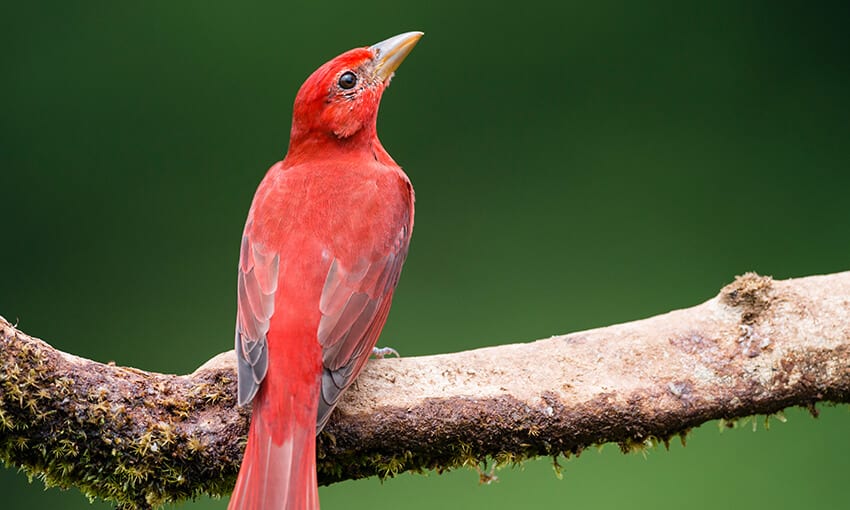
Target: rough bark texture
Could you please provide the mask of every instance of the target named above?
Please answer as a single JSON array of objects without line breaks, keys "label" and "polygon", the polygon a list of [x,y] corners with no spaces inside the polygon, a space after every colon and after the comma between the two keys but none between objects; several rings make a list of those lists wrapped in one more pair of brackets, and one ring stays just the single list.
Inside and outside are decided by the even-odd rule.
[{"label": "rough bark texture", "polygon": [[[775,413],[789,406],[812,406],[819,401],[850,402],[850,272],[782,281],[747,273],[723,289],[718,297],[695,307],[629,323],[531,342],[428,357],[373,360],[346,396],[319,439],[318,468],[321,483],[371,476],[389,476],[405,470],[448,469],[464,465],[476,466],[487,457],[506,464],[533,456],[577,453],[589,445],[616,441],[625,451],[652,438],[664,441],[709,420]],[[111,500],[125,508],[145,508],[202,494],[227,494],[235,479],[248,425],[248,411],[235,408],[235,360],[232,352],[219,355],[189,376],[164,375],[90,361],[52,349],[47,343],[28,337],[0,317],[0,457],[44,478],[50,484],[79,487],[90,495]]]}]

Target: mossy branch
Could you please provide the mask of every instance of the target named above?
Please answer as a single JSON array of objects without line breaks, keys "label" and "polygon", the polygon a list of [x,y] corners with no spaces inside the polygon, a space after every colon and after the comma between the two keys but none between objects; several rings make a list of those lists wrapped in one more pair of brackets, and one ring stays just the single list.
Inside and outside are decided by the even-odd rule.
[{"label": "mossy branch", "polygon": [[[391,476],[401,471],[444,470],[466,465],[475,466],[489,458],[503,464],[535,456],[570,455],[596,443],[617,442],[625,452],[652,439],[665,441],[707,421],[774,413],[792,405],[813,408],[818,401],[850,402],[850,272],[782,281],[747,273],[722,290],[719,296],[701,305],[639,321],[532,342],[443,355],[372,361],[345,398],[319,440],[318,467],[321,484],[371,476]],[[76,486],[91,496],[109,500],[124,508],[146,508],[203,494],[227,495],[235,480],[248,424],[248,411],[235,407],[234,353],[222,353],[189,376],[164,375],[87,360],[56,350],[0,319],[0,457],[45,480],[48,485]]]}]

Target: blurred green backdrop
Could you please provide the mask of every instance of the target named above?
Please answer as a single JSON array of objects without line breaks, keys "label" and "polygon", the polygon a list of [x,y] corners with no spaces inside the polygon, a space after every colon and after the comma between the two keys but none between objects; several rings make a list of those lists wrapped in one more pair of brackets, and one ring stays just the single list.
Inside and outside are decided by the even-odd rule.
[{"label": "blurred green backdrop", "polygon": [[[285,154],[293,95],[312,69],[344,50],[415,28],[427,32],[386,93],[378,126],[383,143],[413,179],[419,200],[412,248],[383,340],[410,356],[527,340],[650,316],[703,301],[741,272],[752,270],[782,278],[848,270],[850,202],[850,48],[848,3],[681,2],[489,2],[211,2],[205,1],[4,3],[0,10],[3,53],[0,87],[0,211],[5,236],[0,256],[0,314],[59,348],[90,358],[165,372],[186,373],[233,343],[235,272],[241,228],[255,187],[268,167]],[[320,490],[324,508],[588,508],[847,507],[846,482],[850,467],[850,412],[844,407],[826,408],[818,421],[797,410],[767,431],[734,430],[721,434],[713,423],[696,430],[686,446],[623,457],[613,446],[566,463],[564,480],[556,480],[547,460],[500,472],[497,484],[479,487],[474,471],[342,483]],[[0,470],[3,508],[93,508],[77,491],[43,490],[13,469]],[[204,499],[183,508],[224,509],[226,501]]]}]

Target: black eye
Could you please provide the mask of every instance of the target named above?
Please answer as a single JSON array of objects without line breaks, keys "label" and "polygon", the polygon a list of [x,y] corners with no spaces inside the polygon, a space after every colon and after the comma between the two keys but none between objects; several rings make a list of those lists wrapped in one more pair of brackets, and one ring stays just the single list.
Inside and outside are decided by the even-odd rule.
[{"label": "black eye", "polygon": [[350,89],[354,87],[357,83],[357,76],[353,72],[349,71],[343,74],[339,79],[338,84],[342,89]]}]

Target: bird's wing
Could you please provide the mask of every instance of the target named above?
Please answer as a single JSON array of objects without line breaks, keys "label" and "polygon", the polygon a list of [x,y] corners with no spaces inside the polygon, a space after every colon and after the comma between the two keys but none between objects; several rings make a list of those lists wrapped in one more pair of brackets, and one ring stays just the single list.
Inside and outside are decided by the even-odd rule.
[{"label": "bird's wing", "polygon": [[352,267],[344,267],[337,258],[332,261],[323,289],[320,302],[321,317],[318,330],[318,339],[323,349],[323,368],[321,394],[318,413],[317,432],[322,429],[344,390],[350,385],[362,369],[369,357],[387,317],[392,298],[408,248],[409,236],[409,226],[404,226],[399,232],[389,252],[384,255],[361,259]]},{"label": "bird's wing", "polygon": [[274,311],[274,299],[278,281],[279,257],[277,253],[265,251],[259,243],[253,243],[248,233],[250,229],[246,228],[242,241],[238,271],[238,298],[235,346],[238,362],[238,403],[243,406],[253,398],[266,374],[268,363],[267,335],[270,325],[270,320]]}]

